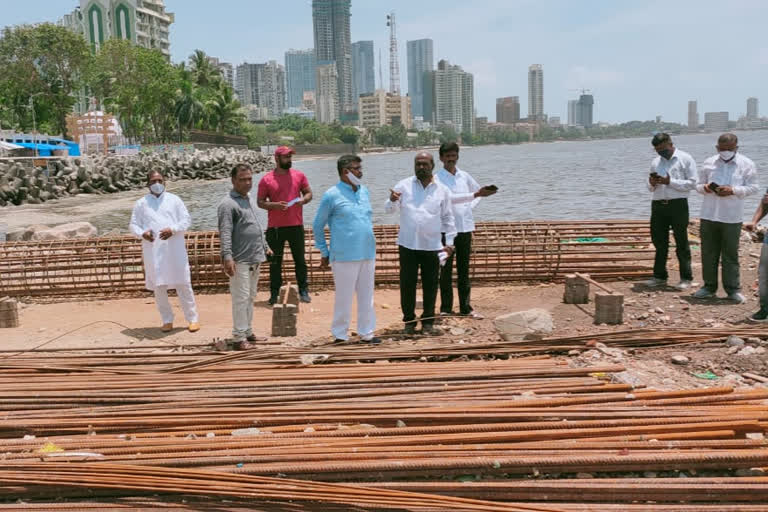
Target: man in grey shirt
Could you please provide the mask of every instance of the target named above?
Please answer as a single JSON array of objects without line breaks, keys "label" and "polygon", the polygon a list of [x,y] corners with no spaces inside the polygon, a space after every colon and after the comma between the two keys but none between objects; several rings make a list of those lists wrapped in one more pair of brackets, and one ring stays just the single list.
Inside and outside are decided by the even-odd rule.
[{"label": "man in grey shirt", "polygon": [[233,322],[233,336],[236,347],[242,350],[253,348],[253,342],[266,340],[266,338],[254,336],[252,328],[253,303],[257,290],[260,264],[266,260],[272,253],[269,247],[249,196],[253,184],[252,169],[248,164],[237,164],[231,172],[232,189],[218,206],[218,223],[220,235],[222,264],[224,272],[229,276]]}]

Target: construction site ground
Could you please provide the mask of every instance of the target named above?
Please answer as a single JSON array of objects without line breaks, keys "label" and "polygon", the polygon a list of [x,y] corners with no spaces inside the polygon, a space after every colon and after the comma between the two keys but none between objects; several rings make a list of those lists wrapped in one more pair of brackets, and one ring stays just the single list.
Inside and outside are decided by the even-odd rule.
[{"label": "construction site ground", "polygon": [[[756,290],[759,244],[743,244],[741,254],[742,284],[748,303],[739,305],[725,299],[721,289],[717,300],[697,300],[690,295],[698,286],[682,293],[671,287],[650,289],[640,281],[616,281],[604,284],[625,296],[624,324],[615,326],[593,324],[594,304],[570,305],[562,303],[563,283],[553,283],[488,287],[474,287],[471,302],[486,319],[449,318],[442,323],[446,343],[470,343],[500,339],[491,319],[505,313],[534,308],[546,309],[554,319],[553,338],[649,327],[726,329],[746,324],[748,316],[759,308]],[[141,297],[48,303],[23,303],[20,313],[21,327],[2,330],[2,351],[27,351],[42,346],[46,349],[108,348],[114,350],[146,347],[156,351],[180,350],[183,345],[212,346],[216,341],[228,338],[231,327],[230,298],[226,293],[196,295],[202,328],[198,333],[189,333],[175,298],[176,327],[171,333],[161,333],[153,298],[149,295]],[[628,369],[617,377],[630,384],[669,389],[723,385],[752,386],[760,383],[741,375],[746,372],[768,377],[768,353],[761,345],[767,341],[754,338],[745,340],[747,348],[728,346],[725,341],[651,349],[605,348],[586,343],[584,349],[555,356],[569,359],[570,364],[578,366],[600,363],[620,363]],[[314,292],[312,304],[301,304],[296,338],[269,338],[268,345],[294,347],[322,346],[331,342],[329,330],[333,307],[333,290]],[[378,330],[386,344],[418,345],[423,339],[405,339],[397,333],[402,328],[398,289],[379,287],[375,296]],[[266,291],[260,291],[254,309],[254,330],[257,335],[270,336],[271,314]],[[701,276],[698,248],[694,248],[694,276]],[[670,285],[677,281],[677,266],[670,260]],[[673,364],[672,356],[685,355],[690,361],[685,365]]]}]

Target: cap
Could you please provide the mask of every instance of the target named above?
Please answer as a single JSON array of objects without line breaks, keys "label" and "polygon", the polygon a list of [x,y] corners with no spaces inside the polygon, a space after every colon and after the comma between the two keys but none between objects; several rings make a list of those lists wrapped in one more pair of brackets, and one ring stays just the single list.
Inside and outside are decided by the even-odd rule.
[{"label": "cap", "polygon": [[294,149],[288,146],[280,146],[275,150],[274,154],[275,156],[290,155],[295,153]]}]

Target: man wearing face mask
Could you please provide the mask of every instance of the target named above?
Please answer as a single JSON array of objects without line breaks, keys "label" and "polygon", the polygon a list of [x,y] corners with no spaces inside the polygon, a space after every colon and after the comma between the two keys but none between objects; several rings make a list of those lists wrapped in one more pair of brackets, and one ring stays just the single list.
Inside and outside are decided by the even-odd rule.
[{"label": "man wearing face mask", "polygon": [[[415,176],[400,181],[390,191],[390,196],[385,205],[385,210],[388,214],[400,210],[400,222],[398,238],[400,270],[400,298],[406,335],[414,335],[416,322],[415,310],[418,275],[421,269],[423,297],[422,330],[424,334],[436,334],[434,326],[435,306],[438,288],[441,252],[443,258],[453,256],[456,231],[450,191],[433,177],[434,160],[430,152],[419,152],[415,158]],[[444,232],[445,243],[441,240]]]},{"label": "man wearing face mask", "polygon": [[[361,182],[363,175],[360,156],[349,154],[338,158],[337,165],[340,181],[324,193],[313,223],[315,246],[321,251],[321,268],[332,267],[335,289],[335,302],[331,331],[335,342],[347,341],[353,299],[357,296],[357,332],[362,340],[372,343],[379,343],[381,339],[374,337],[375,323],[374,298],[375,246],[369,190]],[[330,232],[330,249],[326,242],[325,233],[326,224]]]},{"label": "man wearing face mask", "polygon": [[302,172],[292,168],[292,157],[294,150],[287,146],[281,146],[276,149],[274,156],[277,165],[275,169],[265,174],[258,184],[257,203],[259,207],[268,211],[267,242],[274,253],[270,261],[270,293],[269,305],[277,302],[282,282],[282,265],[285,243],[288,242],[295,267],[295,273],[301,302],[311,302],[308,288],[307,267],[305,260],[305,236],[303,222],[303,206],[312,200],[312,192],[306,177]]},{"label": "man wearing face mask", "polygon": [[165,191],[163,175],[157,171],[151,171],[146,179],[150,192],[135,203],[130,222],[130,231],[142,241],[142,251],[145,274],[145,287],[154,292],[156,305],[162,320],[162,332],[172,331],[174,315],[168,297],[168,288],[176,290],[190,332],[195,332],[200,329],[194,296],[191,285],[188,258],[185,242],[185,232],[190,226],[190,217],[184,204],[178,196]]},{"label": "man wearing face mask", "polygon": [[692,295],[697,298],[715,298],[718,285],[718,264],[722,260],[722,275],[723,287],[729,299],[741,304],[747,301],[741,292],[738,253],[743,216],[744,198],[758,192],[759,187],[755,164],[748,158],[738,153],[738,140],[735,134],[726,133],[719,136],[716,148],[719,153],[705,160],[699,175],[697,191],[704,195],[701,208],[701,239],[703,287]]},{"label": "man wearing face mask", "polygon": [[647,182],[648,189],[652,194],[650,228],[652,240],[656,251],[654,266],[654,277],[645,283],[653,287],[666,285],[668,277],[666,266],[669,244],[669,229],[673,230],[680,273],[680,282],[675,286],[679,290],[689,289],[693,278],[687,228],[689,221],[688,196],[690,191],[695,189],[698,179],[696,163],[689,154],[675,148],[669,135],[665,133],[657,133],[650,142],[658,155],[652,161]]},{"label": "man wearing face mask", "polygon": [[473,209],[483,197],[487,197],[496,193],[496,187],[481,187],[470,174],[458,168],[456,164],[459,158],[459,147],[456,142],[443,143],[439,149],[439,157],[444,166],[436,175],[437,180],[450,191],[457,234],[455,240],[455,254],[447,258],[440,270],[440,293],[441,299],[440,316],[448,316],[453,314],[453,297],[452,272],[454,256],[456,260],[458,297],[459,297],[459,315],[482,320],[482,315],[474,310],[470,303],[471,286],[469,276],[472,236],[475,226],[473,216]]}]

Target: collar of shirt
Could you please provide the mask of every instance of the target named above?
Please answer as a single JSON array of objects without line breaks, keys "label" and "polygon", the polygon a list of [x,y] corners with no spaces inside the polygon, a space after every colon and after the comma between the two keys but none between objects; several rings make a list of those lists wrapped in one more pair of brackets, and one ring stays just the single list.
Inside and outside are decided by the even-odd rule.
[{"label": "collar of shirt", "polygon": [[419,179],[415,176],[412,177],[412,181],[418,183],[425,190],[431,188],[429,187],[437,186],[436,179],[435,181],[435,176],[433,175],[429,184],[425,187]]},{"label": "collar of shirt", "polygon": [[244,196],[238,193],[235,189],[231,189],[230,193],[230,197],[237,199],[237,198],[249,200],[251,195],[247,194]]}]

